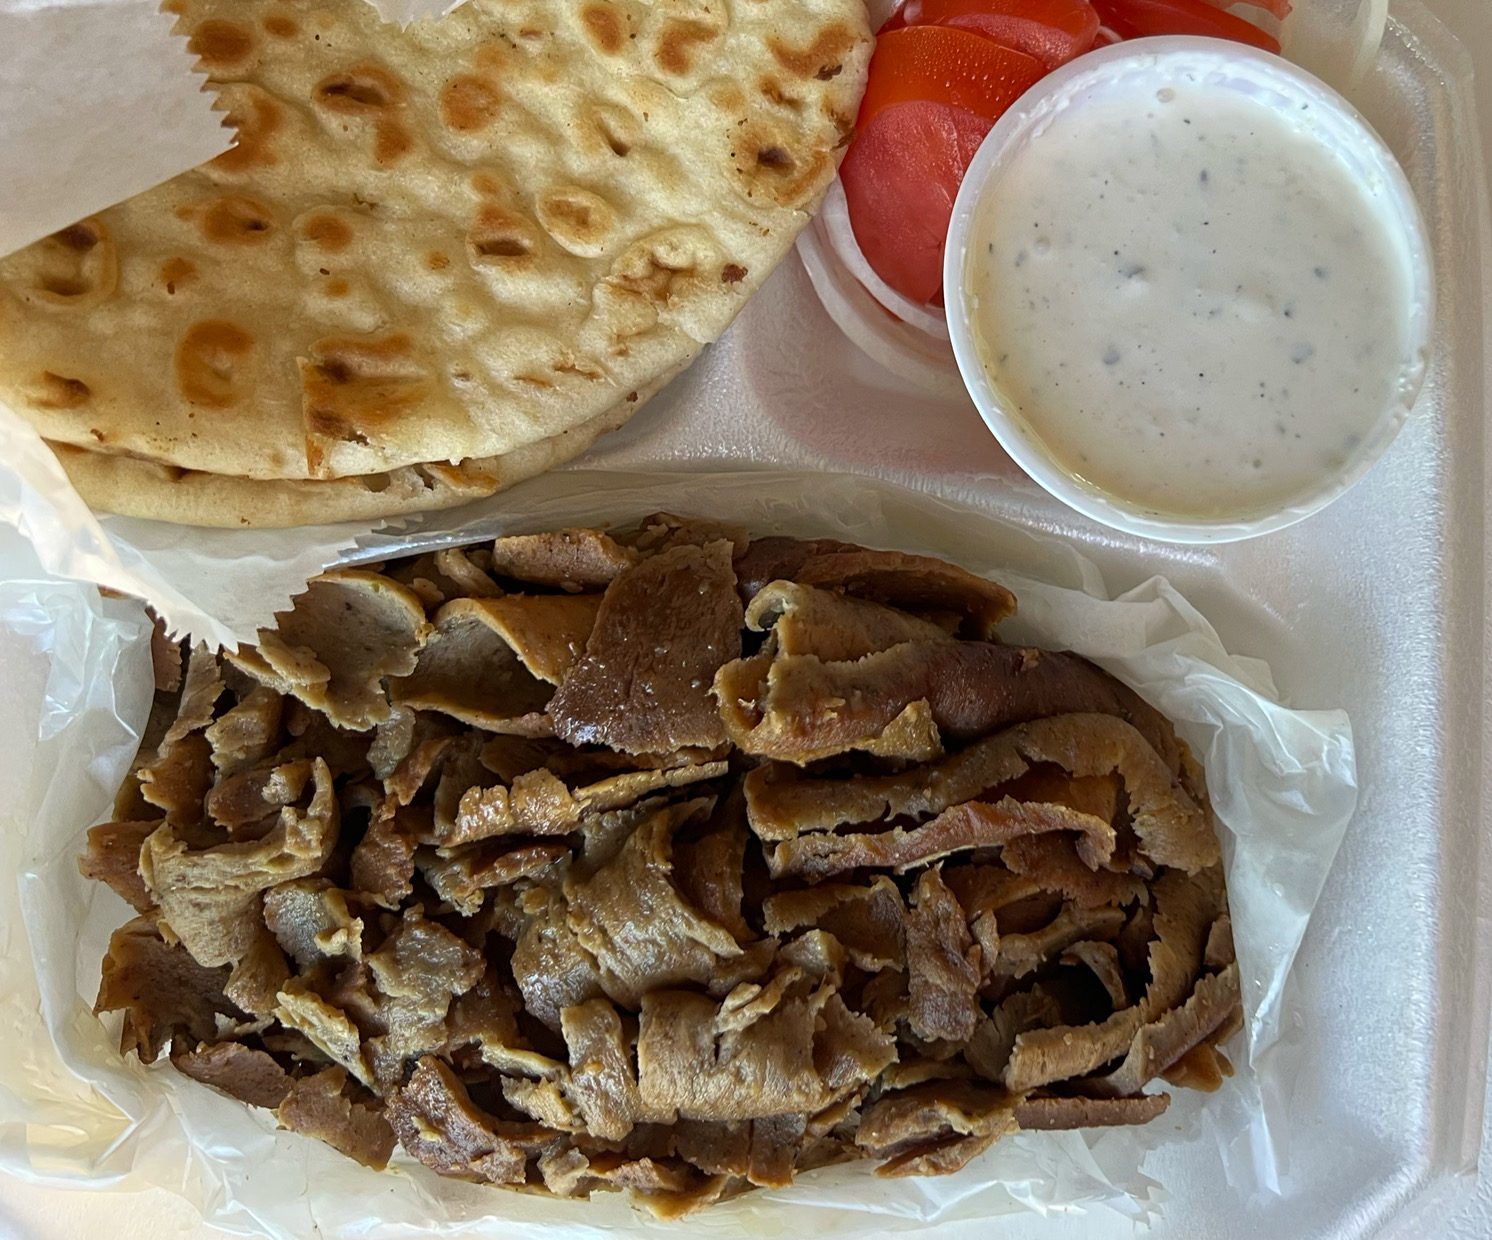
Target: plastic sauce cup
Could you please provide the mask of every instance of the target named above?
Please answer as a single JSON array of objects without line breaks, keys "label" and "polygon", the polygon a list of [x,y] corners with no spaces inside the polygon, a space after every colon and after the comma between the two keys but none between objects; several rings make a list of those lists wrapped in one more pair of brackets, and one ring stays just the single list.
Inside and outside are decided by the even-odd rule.
[{"label": "plastic sauce cup", "polygon": [[[1404,174],[1386,145],[1344,98],[1309,74],[1277,56],[1239,44],[1206,38],[1178,36],[1122,42],[1087,54],[1054,71],[1021,97],[996,123],[973,159],[954,206],[943,262],[949,337],[966,387],[986,424],[1015,462],[1047,491],[1078,511],[1110,527],[1162,541],[1197,544],[1236,541],[1285,528],[1322,509],[1360,479],[1383,454],[1407,418],[1426,372],[1434,315],[1433,271],[1423,219]],[[1234,91],[1289,116],[1298,127],[1302,113],[1311,117],[1308,134],[1373,190],[1376,226],[1386,230],[1407,258],[1408,290],[1405,366],[1379,417],[1337,469],[1324,471],[1317,483],[1278,508],[1253,512],[1246,518],[1211,518],[1163,513],[1106,492],[1077,477],[1051,455],[982,363],[970,307],[970,245],[981,244],[984,234],[974,235],[983,197],[1020,155],[1030,155],[1031,143],[1056,117],[1127,90],[1134,94],[1137,126],[1145,123],[1142,102],[1146,90],[1186,77],[1210,90]]]}]

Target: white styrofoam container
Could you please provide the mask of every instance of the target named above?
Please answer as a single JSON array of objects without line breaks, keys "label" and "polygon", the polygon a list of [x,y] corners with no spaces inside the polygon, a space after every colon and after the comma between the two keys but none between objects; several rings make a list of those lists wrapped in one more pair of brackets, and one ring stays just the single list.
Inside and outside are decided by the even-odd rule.
[{"label": "white styrofoam container", "polygon": [[[1244,1211],[1204,1142],[1160,1152],[1156,1172],[1175,1192],[1153,1237],[1351,1237],[1436,1235],[1478,1152],[1487,1059],[1487,895],[1481,844],[1488,808],[1487,519],[1488,466],[1484,425],[1489,374],[1484,300],[1492,243],[1466,54],[1416,0],[1397,6],[1380,57],[1355,98],[1404,163],[1429,222],[1440,273],[1440,323],[1431,375],[1409,426],[1371,478],[1331,509],[1289,531],[1221,549],[1169,547],[1108,532],[1065,509],[1018,473],[965,400],[931,396],[872,364],[831,325],[796,261],[790,259],[720,344],[640,417],[581,464],[591,468],[744,463],[863,472],[968,502],[1070,538],[1101,564],[1116,588],[1162,571],[1214,620],[1230,649],[1267,658],[1295,706],[1346,706],[1356,723],[1363,800],[1296,965],[1286,1011],[1309,1065],[1285,1103],[1294,1135],[1286,1197],[1257,1211]],[[1087,1237],[1130,1234],[1130,1224],[1099,1214],[1072,1218],[1005,1217],[977,1230],[987,1236]],[[145,1221],[127,1240],[156,1235]]]}]

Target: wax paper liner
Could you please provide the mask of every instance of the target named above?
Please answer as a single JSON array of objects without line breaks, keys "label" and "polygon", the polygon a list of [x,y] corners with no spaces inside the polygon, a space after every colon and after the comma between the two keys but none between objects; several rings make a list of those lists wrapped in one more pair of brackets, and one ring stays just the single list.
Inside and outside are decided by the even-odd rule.
[{"label": "wax paper liner", "polygon": [[373,1173],[311,1139],[275,1130],[273,1119],[179,1075],[164,1061],[148,1068],[116,1054],[116,1027],[89,1014],[108,933],[130,915],[117,896],[77,874],[83,829],[106,814],[112,789],[126,770],[151,697],[146,624],[140,607],[46,575],[35,552],[11,531],[0,531],[0,680],[11,704],[0,739],[30,775],[9,791],[0,860],[13,895],[0,906],[0,1032],[13,1050],[0,1063],[0,1168],[46,1182],[168,1187],[189,1197],[215,1226],[297,1240],[315,1233],[389,1240],[415,1229],[446,1236],[801,1234],[868,1236],[938,1225],[940,1233],[979,1232],[992,1214],[1105,1209],[1142,1221],[1162,1205],[1167,1193],[1143,1169],[1147,1153],[1167,1140],[1212,1141],[1242,1203],[1277,1186],[1284,1144],[1275,1100],[1287,1095],[1296,1058],[1279,1027],[1287,971],[1357,798],[1350,724],[1341,712],[1300,712],[1282,708],[1264,663],[1227,654],[1210,624],[1159,577],[1110,600],[1098,568],[1066,544],[974,511],[862,478],[773,472],[653,474],[564,471],[541,477],[488,504],[425,519],[416,533],[375,533],[343,561],[516,531],[627,521],[659,508],[739,521],[756,531],[822,535],[945,556],[1010,584],[1022,608],[1005,636],[1075,649],[1099,661],[1168,713],[1204,760],[1224,833],[1230,892],[1248,1021],[1230,1050],[1240,1071],[1216,1096],[1179,1091],[1165,1121],[1143,1128],[1087,1133],[1027,1133],[1004,1140],[956,1176],[882,1181],[865,1164],[814,1171],[789,1190],[756,1192],[672,1226],[643,1218],[614,1193],[566,1202],[443,1180],[401,1156],[391,1173]]},{"label": "wax paper liner", "polygon": [[[226,150],[233,138],[194,64],[185,40],[172,34],[175,16],[160,9],[160,0],[0,0],[0,168],[0,256],[12,251],[205,162]],[[401,25],[450,12],[463,0],[369,0],[384,19]]]}]

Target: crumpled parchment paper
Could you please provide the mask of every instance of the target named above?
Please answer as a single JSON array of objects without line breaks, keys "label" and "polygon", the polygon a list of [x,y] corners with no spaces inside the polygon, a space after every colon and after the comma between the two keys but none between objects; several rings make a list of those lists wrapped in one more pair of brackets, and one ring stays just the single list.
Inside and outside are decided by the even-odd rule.
[{"label": "crumpled parchment paper", "polygon": [[[0,213],[0,257],[227,151],[233,138],[194,64],[185,39],[173,35],[174,15],[160,10],[160,0],[0,0]],[[464,0],[369,0],[384,19],[401,25],[450,12]]]}]

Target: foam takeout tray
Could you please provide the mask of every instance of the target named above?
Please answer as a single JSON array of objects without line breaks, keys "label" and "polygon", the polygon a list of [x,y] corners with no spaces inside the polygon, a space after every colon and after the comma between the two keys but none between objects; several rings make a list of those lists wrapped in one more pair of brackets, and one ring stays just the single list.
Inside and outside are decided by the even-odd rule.
[{"label": "foam takeout tray", "polygon": [[[1440,275],[1440,318],[1431,373],[1411,422],[1385,459],[1355,491],[1299,527],[1249,543],[1217,548],[1168,547],[1102,530],[1030,484],[1001,452],[966,399],[932,396],[871,363],[827,318],[796,259],[789,259],[719,344],[623,430],[578,464],[594,470],[753,464],[868,474],[968,504],[1072,541],[1121,589],[1161,572],[1210,617],[1230,650],[1267,659],[1292,706],[1347,708],[1355,722],[1362,801],[1303,945],[1286,998],[1286,1019],[1305,1064],[1283,1107],[1294,1135],[1283,1196],[1246,1213],[1206,1143],[1161,1146],[1152,1172],[1176,1191],[1149,1235],[1302,1237],[1432,1233],[1447,1190],[1477,1158],[1486,1067],[1489,939],[1480,846],[1488,795],[1486,344],[1483,311],[1487,203],[1464,51],[1416,0],[1397,5],[1377,62],[1354,99],[1402,160],[1429,222]],[[1129,1223],[1093,1216],[991,1219],[978,1235],[1127,1235]]]}]

